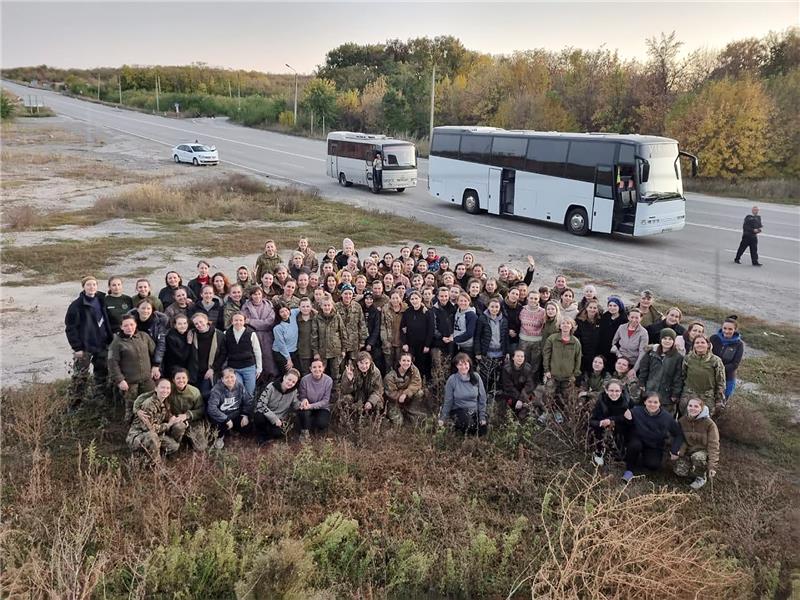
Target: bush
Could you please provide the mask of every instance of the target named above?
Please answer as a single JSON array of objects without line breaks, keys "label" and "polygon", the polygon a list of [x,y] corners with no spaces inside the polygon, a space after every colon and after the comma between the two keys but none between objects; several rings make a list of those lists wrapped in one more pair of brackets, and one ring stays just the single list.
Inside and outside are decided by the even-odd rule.
[{"label": "bush", "polygon": [[314,570],[314,563],[301,542],[294,539],[283,539],[269,546],[254,559],[252,566],[240,582],[236,584],[236,596],[241,600],[305,600],[311,597],[313,592],[310,586],[310,580]]},{"label": "bush", "polygon": [[311,530],[306,538],[306,546],[313,556],[319,570],[318,575],[322,584],[327,585],[348,582],[357,589],[367,578],[371,561],[368,546],[361,538],[358,521],[344,517],[341,513],[336,512],[327,516],[321,524]]},{"label": "bush", "polygon": [[13,118],[16,110],[16,106],[11,96],[3,90],[0,90],[0,120],[5,120]]},{"label": "bush", "polygon": [[294,112],[286,110],[281,112],[278,116],[278,123],[283,126],[288,127],[293,127],[295,123]]}]

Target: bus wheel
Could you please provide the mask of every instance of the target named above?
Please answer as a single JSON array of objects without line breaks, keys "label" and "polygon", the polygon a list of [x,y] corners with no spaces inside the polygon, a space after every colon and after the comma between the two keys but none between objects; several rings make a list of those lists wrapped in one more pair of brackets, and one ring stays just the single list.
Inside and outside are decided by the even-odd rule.
[{"label": "bus wheel", "polygon": [[469,190],[465,192],[462,203],[465,210],[467,212],[470,214],[477,214],[480,212],[480,208],[479,201],[477,193],[473,190]]},{"label": "bus wheel", "polygon": [[396,188],[396,192],[401,193],[405,191],[405,188]]},{"label": "bus wheel", "polygon": [[339,184],[343,187],[349,187],[353,184],[352,183],[347,181],[346,178],[345,174],[343,172],[339,174],[339,179],[338,177]]},{"label": "bus wheel", "polygon": [[566,226],[569,232],[576,235],[583,236],[589,233],[588,217],[586,211],[582,208],[574,208],[567,213]]}]

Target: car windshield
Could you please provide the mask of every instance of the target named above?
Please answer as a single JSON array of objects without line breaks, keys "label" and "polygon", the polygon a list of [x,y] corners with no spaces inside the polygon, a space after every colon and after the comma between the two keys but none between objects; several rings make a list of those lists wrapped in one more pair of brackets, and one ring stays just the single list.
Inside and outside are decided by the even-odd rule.
[{"label": "car windshield", "polygon": [[197,152],[211,152],[212,150],[210,147],[202,145],[192,145],[191,147],[192,151]]},{"label": "car windshield", "polygon": [[416,164],[414,146],[410,144],[406,145],[383,146],[384,162],[387,165],[393,166],[414,167]]}]

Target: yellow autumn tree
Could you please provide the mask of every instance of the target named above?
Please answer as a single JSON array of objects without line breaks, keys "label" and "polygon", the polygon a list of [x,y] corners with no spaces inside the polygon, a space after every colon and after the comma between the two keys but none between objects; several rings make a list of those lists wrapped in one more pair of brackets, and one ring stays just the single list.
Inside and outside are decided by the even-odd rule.
[{"label": "yellow autumn tree", "polygon": [[771,101],[759,80],[745,79],[724,79],[711,82],[698,93],[680,99],[669,115],[667,125],[667,135],[678,139],[682,147],[699,155],[702,175],[706,177],[718,177],[730,180],[741,178],[755,178],[763,176],[769,159]]}]

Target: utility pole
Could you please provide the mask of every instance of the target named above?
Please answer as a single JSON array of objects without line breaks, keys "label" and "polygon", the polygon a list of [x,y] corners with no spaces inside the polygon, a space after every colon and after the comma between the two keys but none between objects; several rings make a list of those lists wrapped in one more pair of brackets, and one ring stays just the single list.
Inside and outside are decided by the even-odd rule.
[{"label": "utility pole", "polygon": [[100,99],[100,75],[98,72],[97,83],[97,96],[98,102]]},{"label": "utility pole", "polygon": [[121,81],[121,77],[122,76],[118,75],[118,79],[119,99],[119,104],[122,105],[122,94]]},{"label": "utility pole", "polygon": [[238,97],[238,109],[237,109],[240,113],[241,109],[241,89],[240,74],[237,70]]},{"label": "utility pole", "polygon": [[160,107],[159,96],[160,86],[159,77],[157,73],[156,76],[156,84],[155,88],[156,98],[156,112],[160,112]]},{"label": "utility pole", "polygon": [[310,132],[312,137],[313,137],[314,127],[314,112],[312,108],[311,113],[311,127]]},{"label": "utility pole", "polygon": [[298,74],[296,70],[287,63],[284,65],[294,72],[295,78],[295,83],[294,106],[294,124],[296,127],[297,119],[297,114],[298,92]]},{"label": "utility pole", "polygon": [[325,135],[325,115],[323,111],[322,120],[322,136],[324,139]]},{"label": "utility pole", "polygon": [[232,92],[230,78],[228,81],[229,94],[229,98],[233,99],[232,98]]},{"label": "utility pole", "polygon": [[430,108],[430,121],[429,142],[432,142],[433,130],[434,125],[435,87],[435,81],[436,65],[434,61],[432,71],[431,91]]}]

